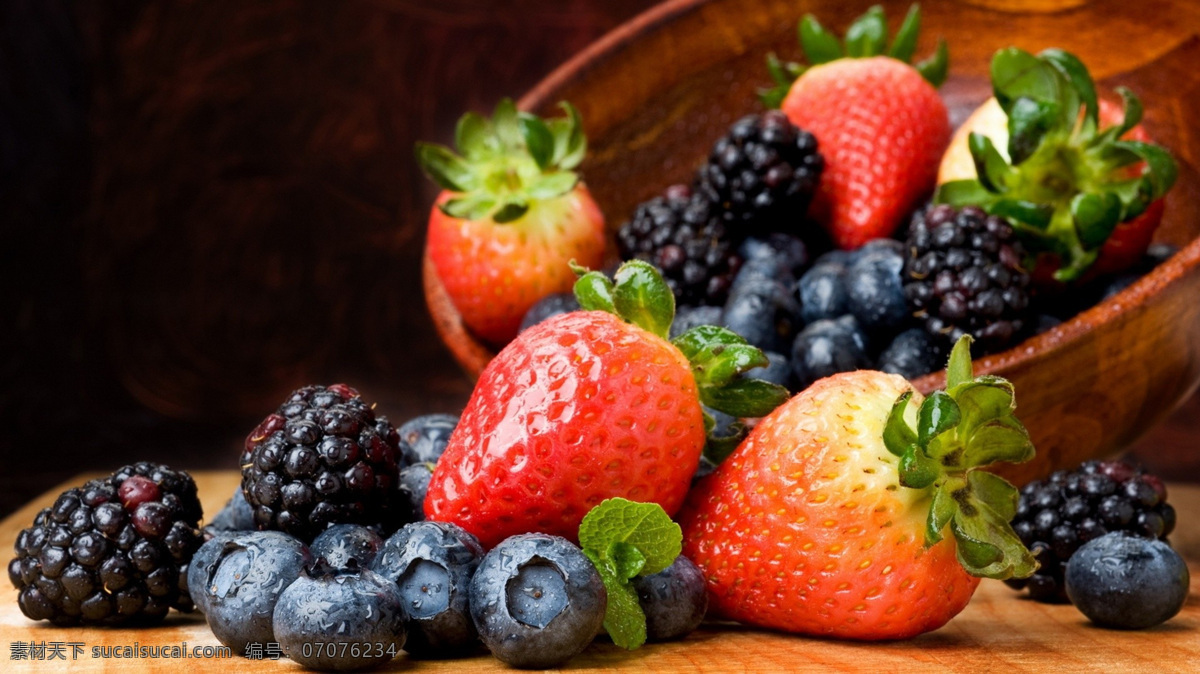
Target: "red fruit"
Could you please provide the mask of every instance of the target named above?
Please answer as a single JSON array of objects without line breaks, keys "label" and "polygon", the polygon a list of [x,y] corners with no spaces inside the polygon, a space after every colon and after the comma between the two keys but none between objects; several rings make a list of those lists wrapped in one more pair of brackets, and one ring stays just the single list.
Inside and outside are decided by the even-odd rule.
[{"label": "red fruit", "polygon": [[[995,476],[974,469],[976,461],[1023,460],[1033,455],[1026,434],[1000,396],[1012,394],[1007,382],[970,378],[965,337],[950,362],[966,362],[966,379],[924,400],[899,376],[870,371],[844,373],[820,380],[763,419],[734,453],[692,491],[679,519],[684,535],[684,554],[697,563],[709,582],[710,610],[730,619],[778,630],[859,640],[905,639],[942,626],[965,607],[982,576],[1002,578],[1032,573],[1036,565],[1008,524],[1016,508],[1016,490]],[[902,394],[920,413],[896,404]],[[917,432],[908,425],[919,419],[926,429]],[[966,403],[971,399],[995,406],[990,409]],[[1002,428],[991,433],[960,429]]]},{"label": "red fruit", "polygon": [[146,477],[134,475],[122,482],[118,488],[118,495],[125,509],[131,512],[141,504],[152,501],[158,501],[161,496],[160,488],[154,481]]},{"label": "red fruit", "polygon": [[516,335],[523,316],[538,300],[550,294],[569,292],[576,278],[570,267],[571,260],[588,267],[602,266],[605,248],[604,217],[587,189],[581,183],[566,194],[532,204],[526,214],[512,223],[498,224],[489,217],[473,220],[451,217],[440,208],[456,195],[448,191],[441,193],[430,215],[427,243],[427,255],[464,322],[475,334],[492,343],[503,344]]},{"label": "red fruit", "polygon": [[585,267],[600,266],[604,259],[606,240],[603,214],[573,170],[582,160],[587,147],[577,110],[563,102],[567,117],[545,121],[528,113],[518,112],[509,99],[500,102],[491,121],[470,112],[459,121],[455,139],[462,156],[443,146],[417,143],[417,159],[428,175],[446,190],[439,195],[430,217],[426,249],[426,261],[432,265],[465,325],[482,339],[500,345],[515,337],[524,314],[539,300],[550,294],[569,291],[575,279],[569,265],[573,261]]},{"label": "red fruit", "polygon": [[[737,372],[767,363],[764,355],[724,329],[704,326],[683,335],[680,348],[665,339],[674,307],[671,292],[656,270],[640,261],[626,263],[618,272],[616,286],[604,279],[587,293],[576,291],[584,310],[605,305],[640,323],[632,324],[607,311],[584,311],[556,316],[524,331],[489,363],[478,382],[429,484],[424,510],[429,519],[454,523],[475,534],[487,548],[514,534],[539,531],[575,540],[583,515],[606,498],[617,497],[660,504],[669,515],[679,510],[707,439],[700,401],[739,412],[766,413],[787,396],[773,386],[754,408],[729,408],[730,397],[714,398]],[[689,354],[705,367],[697,378]],[[603,277],[593,272],[579,282],[584,284]]]},{"label": "red fruit", "polygon": [[879,56],[862,59],[841,59],[813,67],[798,78],[781,106],[792,122],[814,134],[827,164],[813,208],[817,218],[828,228],[835,242],[842,248],[857,248],[873,238],[889,237],[912,210],[933,189],[942,152],[949,141],[951,132],[947,109],[933,86],[914,68],[891,57]]}]

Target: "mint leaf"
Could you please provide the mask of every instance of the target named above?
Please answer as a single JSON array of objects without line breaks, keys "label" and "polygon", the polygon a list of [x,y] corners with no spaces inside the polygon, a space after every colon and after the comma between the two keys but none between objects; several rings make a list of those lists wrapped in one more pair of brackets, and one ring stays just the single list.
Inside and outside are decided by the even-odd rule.
[{"label": "mint leaf", "polygon": [[645,616],[631,582],[632,577],[658,573],[672,564],[681,551],[682,543],[681,529],[658,504],[633,502],[622,498],[604,500],[584,517],[579,530],[580,545],[599,573],[609,596],[604,625],[616,645],[631,650],[640,647],[646,640]]}]

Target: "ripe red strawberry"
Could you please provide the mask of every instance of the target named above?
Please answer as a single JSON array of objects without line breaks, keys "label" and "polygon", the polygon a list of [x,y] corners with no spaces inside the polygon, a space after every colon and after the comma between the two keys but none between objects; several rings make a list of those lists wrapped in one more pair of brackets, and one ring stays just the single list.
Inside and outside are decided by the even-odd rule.
[{"label": "ripe red strawberry", "polygon": [[[889,50],[886,45],[887,29],[882,9],[874,6],[848,29],[844,53],[836,38],[825,31],[810,14],[803,19],[799,28],[800,40],[811,67],[801,73],[782,98],[778,87],[763,98],[778,100],[791,122],[815,134],[825,160],[825,169],[812,212],[828,228],[834,241],[843,248],[857,248],[873,238],[888,237],[934,187],[938,165],[951,133],[948,112],[936,89],[945,78],[948,58],[944,42],[932,58],[914,67],[909,65],[919,30],[919,8],[914,4]],[[769,62],[775,79],[782,85],[788,81],[788,69],[773,60]]]},{"label": "ripe red strawberry", "polygon": [[1129,89],[1117,88],[1125,102],[1123,110],[1099,100],[1090,73],[1074,55],[1050,48],[1035,56],[1014,47],[997,51],[991,66],[994,91],[1008,128],[1004,135],[971,130],[966,139],[974,162],[974,177],[949,181],[940,186],[934,200],[955,205],[977,205],[1010,221],[1037,262],[1033,278],[1051,285],[1124,269],[1141,259],[1162,217],[1162,198],[1176,180],[1177,166],[1168,152],[1150,141],[1138,125],[1142,114],[1141,102]]},{"label": "ripe red strawberry", "polygon": [[459,121],[455,140],[462,157],[443,146],[417,143],[417,160],[430,177],[445,189],[436,201],[429,220],[426,255],[467,327],[484,340],[501,345],[516,335],[522,317],[541,297],[570,290],[575,278],[568,264],[573,260],[584,266],[599,266],[603,262],[606,243],[603,214],[573,170],[583,159],[587,147],[577,111],[565,102],[566,117],[544,121],[527,113],[517,112],[510,99],[500,102],[491,121],[470,112]]},{"label": "ripe red strawberry", "polygon": [[491,361],[478,382],[430,482],[424,509],[430,519],[455,523],[477,536],[488,547],[513,534],[536,531],[575,539],[582,516],[606,498],[617,497],[659,504],[671,515],[681,506],[712,425],[700,403],[739,417],[763,415],[787,398],[786,389],[739,376],[744,370],[768,364],[763,354],[726,329],[709,326],[694,328],[669,343],[666,338],[674,313],[674,296],[657,271],[645,262],[631,261],[620,267],[614,283],[595,271],[580,278],[575,290],[584,311],[553,317],[523,332]]},{"label": "ripe red strawberry", "polygon": [[1023,462],[1034,454],[1027,433],[1013,415],[1012,385],[995,377],[972,378],[967,336],[951,355],[948,390],[922,399],[902,377],[871,371],[844,373],[820,380],[761,421],[740,447],[692,492],[679,519],[684,532],[684,553],[699,565],[709,582],[710,610],[738,621],[778,630],[860,640],[907,638],[942,626],[966,606],[981,577],[1025,577],[1037,566],[1009,525],[1018,501],[1018,491],[1000,478],[975,468],[998,460]]}]

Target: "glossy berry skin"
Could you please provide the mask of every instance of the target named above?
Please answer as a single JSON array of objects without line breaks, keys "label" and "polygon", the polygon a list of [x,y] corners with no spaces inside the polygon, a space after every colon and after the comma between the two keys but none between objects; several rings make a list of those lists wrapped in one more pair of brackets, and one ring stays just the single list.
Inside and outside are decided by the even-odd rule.
[{"label": "glossy berry skin", "polygon": [[872,239],[890,236],[922,197],[933,189],[941,156],[950,139],[951,131],[947,110],[936,90],[913,67],[889,57],[878,56],[869,58],[841,59],[810,68],[794,83],[781,108],[796,125],[815,134],[826,164],[813,210],[840,248],[854,249]]},{"label": "glossy berry skin", "polygon": [[1190,581],[1189,569],[1179,554],[1163,541],[1148,539],[1121,532],[1113,532],[1091,541],[1078,550],[1067,565],[1065,577],[1067,595],[1081,612],[1098,625],[1120,629],[1143,629],[1163,623],[1179,613],[1187,599]]},{"label": "glossy berry skin", "polygon": [[941,341],[936,339],[920,328],[911,328],[898,334],[879,356],[878,367],[881,371],[902,376],[908,379],[913,379],[944,368],[947,354]]},{"label": "glossy berry skin", "polygon": [[759,258],[745,263],[735,279],[722,315],[722,324],[743,337],[749,343],[762,349],[777,351],[786,350],[800,325],[800,308],[796,301],[793,288],[795,281],[780,260]]},{"label": "glossy berry skin", "polygon": [[797,336],[793,345],[791,362],[797,386],[802,390],[818,380],[840,372],[848,372],[870,366],[866,334],[853,316],[847,315],[835,320],[823,319],[807,325]]},{"label": "glossy berry skin", "polygon": [[525,668],[551,668],[564,664],[590,644],[602,625],[607,604],[607,593],[597,571],[581,550],[565,539],[541,534],[523,534],[506,539],[485,556],[471,581],[470,610],[480,637],[495,657],[511,666]]},{"label": "glossy berry skin", "polygon": [[678,511],[706,440],[695,379],[684,355],[668,342],[607,312],[588,311],[556,316],[524,332],[492,360],[481,376],[430,484],[424,510],[430,519],[457,524],[478,537],[486,549],[513,534],[538,531],[575,539],[582,516],[604,499],[618,496],[637,501],[659,503],[669,514]]},{"label": "glossy berry skin", "polygon": [[546,296],[533,305],[523,318],[520,327],[522,331],[552,316],[579,310],[580,306],[573,293],[565,292]]},{"label": "glossy berry skin", "polygon": [[764,351],[764,355],[768,358],[769,363],[766,367],[754,369],[748,373],[751,377],[779,385],[789,389],[794,389],[794,379],[790,361],[787,356],[779,353]]},{"label": "glossy berry skin", "polygon": [[547,295],[570,291],[576,278],[569,265],[572,260],[585,267],[599,268],[603,263],[606,242],[603,215],[587,189],[580,183],[572,191],[557,197],[532,203],[524,216],[514,222],[498,224],[489,217],[478,220],[465,220],[446,215],[438,206],[456,195],[443,191],[432,210],[429,220],[426,259],[433,267],[465,324],[474,333],[492,344],[504,344],[516,335],[523,317],[536,302]]},{"label": "glossy berry skin", "polygon": [[307,668],[322,671],[348,671],[374,667],[392,660],[405,644],[402,602],[394,584],[367,569],[335,569],[318,563],[312,566],[281,593],[273,611],[274,639],[290,659]]},{"label": "glossy berry skin", "polygon": [[429,414],[410,419],[398,428],[399,446],[404,466],[423,462],[436,463],[443,452],[458,421],[458,417],[450,414]]},{"label": "glossy berry skin", "polygon": [[363,526],[348,524],[341,524],[330,527],[317,536],[310,545],[310,554],[315,559],[323,559],[327,564],[335,569],[347,568],[353,565],[357,567],[367,567],[374,559],[383,545],[383,540],[377,533]]},{"label": "glossy berry skin", "polygon": [[890,248],[879,247],[859,254],[848,268],[845,276],[847,295],[847,309],[867,331],[893,331],[905,323],[909,313],[901,276],[904,260],[901,254]]},{"label": "glossy berry skin", "polygon": [[633,579],[634,587],[638,594],[640,604],[646,616],[648,641],[664,641],[683,637],[695,630],[703,620],[707,611],[708,601],[705,578],[698,567],[685,556],[680,555],[669,567],[658,573],[647,576],[638,576]]},{"label": "glossy berry skin", "polygon": [[299,577],[304,567],[312,561],[308,549],[301,541],[281,532],[264,531],[240,534],[227,538],[214,538],[205,545],[219,548],[204,555],[205,565],[193,574],[189,573],[189,589],[193,594],[200,593],[204,598],[196,600],[203,605],[208,625],[217,639],[236,653],[243,654],[249,644],[256,643],[264,645],[275,640],[272,618],[276,603],[283,591]]},{"label": "glossy berry skin", "polygon": [[673,339],[692,328],[702,325],[712,325],[723,326],[723,308],[718,306],[701,305],[692,307],[686,306],[678,308],[674,322],[672,323],[669,336]]},{"label": "glossy berry skin", "polygon": [[405,512],[405,519],[410,522],[417,522],[427,519],[424,508],[424,504],[435,465],[427,462],[422,462],[405,467],[400,471],[398,481],[398,489],[400,501],[400,506]]},{"label": "glossy berry skin", "polygon": [[407,525],[386,541],[384,548],[370,568],[394,584],[402,601],[405,621],[409,634],[406,650],[416,656],[446,657],[459,655],[474,644],[477,635],[468,610],[471,579],[483,555],[483,550],[476,538],[455,525],[439,522],[420,522]]},{"label": "glossy berry skin", "polygon": [[835,319],[848,313],[848,297],[845,280],[846,265],[827,256],[820,258],[800,279],[797,285],[801,308],[801,316],[804,322],[809,323],[824,319]]},{"label": "glossy berry skin", "polygon": [[253,507],[249,505],[245,498],[244,494],[239,486],[226,504],[204,527],[205,533],[251,531],[256,530]]},{"label": "glossy berry skin", "polygon": [[739,255],[747,262],[760,259],[766,259],[793,274],[800,274],[809,262],[809,252],[808,247],[804,241],[798,237],[782,232],[774,232],[762,237],[748,237],[738,248]]},{"label": "glossy berry skin", "polygon": [[980,580],[967,574],[957,561],[955,543],[949,537],[927,549],[924,544],[925,514],[922,492],[899,487],[895,458],[883,445],[882,431],[894,401],[911,386],[902,377],[866,370],[821,379],[762,420],[734,453],[693,490],[679,519],[684,535],[684,554],[697,563],[708,580],[711,611],[723,617],[776,630],[860,640],[901,639],[939,628],[965,607]]}]

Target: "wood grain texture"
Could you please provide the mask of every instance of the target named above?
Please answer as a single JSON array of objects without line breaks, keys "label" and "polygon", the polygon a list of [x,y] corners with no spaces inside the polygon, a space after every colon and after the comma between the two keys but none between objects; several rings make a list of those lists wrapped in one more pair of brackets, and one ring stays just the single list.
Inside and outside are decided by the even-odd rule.
[{"label": "wood grain texture", "polygon": [[[1192,566],[1192,587],[1182,614],[1161,626],[1145,631],[1123,632],[1094,628],[1072,606],[1044,605],[1020,597],[997,581],[984,581],[966,609],[942,629],[905,642],[870,644],[842,643],[766,632],[726,623],[708,623],[681,642],[650,645],[630,653],[600,641],[570,662],[569,670],[636,670],[647,672],[813,671],[964,672],[999,671],[1068,672],[1086,671],[1161,672],[1194,670],[1200,655],[1200,488],[1172,486],[1170,497],[1181,514],[1175,541]],[[16,604],[16,592],[6,584],[0,592],[0,649],[8,649],[13,641],[83,642],[88,648],[79,661],[69,663],[72,672],[178,671],[227,671],[231,664],[239,671],[262,672],[303,671],[291,661],[207,660],[93,660],[91,646],[174,645],[186,641],[189,646],[219,645],[199,615],[172,613],[162,627],[145,629],[56,628],[24,619]],[[403,655],[379,671],[486,672],[513,672],[486,654],[444,662],[414,661]],[[216,512],[240,482],[237,472],[196,472],[195,476],[205,512]],[[49,506],[60,491],[95,475],[79,476],[39,498],[0,523],[0,550],[10,550],[16,535],[42,507]],[[0,651],[4,672],[68,671],[64,662],[8,662],[8,652]]]},{"label": "wood grain texture", "polygon": [[[1012,2],[965,3],[946,0],[922,4],[922,53],[931,49],[938,36],[948,39],[954,64],[942,94],[956,124],[991,94],[987,68],[994,51],[1012,44],[1035,51],[1053,45],[1079,55],[1105,90],[1127,84],[1140,95],[1146,107],[1146,126],[1153,138],[1172,150],[1180,164],[1180,177],[1170,197],[1158,240],[1184,247],[1181,252],[1120,294],[1007,351],[976,361],[977,371],[1003,375],[1016,385],[1019,413],[1040,452],[1032,462],[999,470],[1018,485],[1090,458],[1110,456],[1124,450],[1187,398],[1200,382],[1200,233],[1191,205],[1200,202],[1200,139],[1192,125],[1200,115],[1200,72],[1193,66],[1200,58],[1200,6],[1180,0],[1093,0],[1046,14]],[[686,180],[730,122],[758,107],[754,91],[766,82],[762,59],[768,51],[795,57],[794,25],[798,15],[811,10],[829,27],[843,27],[863,9],[858,3],[813,0],[800,7],[790,0],[677,0],[665,3],[622,26],[552,73],[521,101],[529,109],[545,111],[561,98],[573,101],[583,114],[592,148],[582,172],[611,223],[619,225],[636,204],[674,182]],[[425,281],[435,323],[465,369],[477,373],[489,356],[454,319],[454,309],[428,272]],[[933,374],[915,382],[924,392],[942,386],[943,374]],[[902,16],[908,0],[884,3],[894,21]],[[1136,37],[1113,50],[1111,37],[1115,32]]]}]

